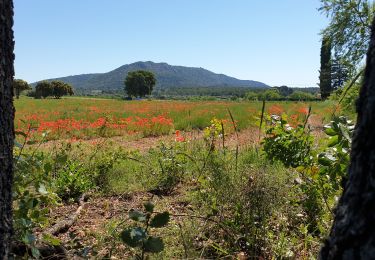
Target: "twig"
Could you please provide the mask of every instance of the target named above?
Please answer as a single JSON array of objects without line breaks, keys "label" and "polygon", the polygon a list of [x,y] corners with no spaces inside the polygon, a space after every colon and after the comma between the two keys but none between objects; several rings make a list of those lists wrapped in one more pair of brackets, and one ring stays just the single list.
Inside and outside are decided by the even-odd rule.
[{"label": "twig", "polygon": [[238,171],[238,163],[239,147],[239,140],[238,131],[232,114],[230,110],[229,109],[228,107],[227,109],[233,124],[236,136],[237,142],[236,149],[235,160],[236,160],[235,164],[236,170],[236,174]]},{"label": "twig", "polygon": [[77,219],[85,204],[85,200],[87,200],[88,196],[85,192],[80,198],[79,201],[79,206],[76,211],[65,220],[63,220],[51,227],[44,232],[44,234],[48,234],[56,236],[57,235],[65,230],[69,229],[70,225],[71,227]]},{"label": "twig", "polygon": [[263,122],[265,109],[265,100],[263,100],[262,103],[261,119],[260,123],[259,130],[258,142],[260,141],[261,135],[261,130]]}]

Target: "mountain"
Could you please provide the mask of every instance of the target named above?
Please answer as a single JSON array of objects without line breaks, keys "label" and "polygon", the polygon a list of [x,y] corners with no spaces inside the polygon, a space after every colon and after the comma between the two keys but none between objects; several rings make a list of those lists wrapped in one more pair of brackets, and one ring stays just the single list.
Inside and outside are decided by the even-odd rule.
[{"label": "mountain", "polygon": [[217,74],[205,69],[201,68],[178,66],[173,66],[166,63],[156,63],[149,61],[145,62],[137,62],[122,66],[116,69],[106,73],[83,74],[51,79],[47,79],[48,81],[55,80],[60,80],[70,84],[76,89],[107,90],[116,90],[124,88],[124,80],[128,72],[136,70],[146,70],[151,71],[155,74],[157,81],[156,88],[191,87],[220,87],[224,86],[229,87],[241,87],[264,88],[268,88],[269,86],[261,82],[249,80],[241,80],[221,74]]}]

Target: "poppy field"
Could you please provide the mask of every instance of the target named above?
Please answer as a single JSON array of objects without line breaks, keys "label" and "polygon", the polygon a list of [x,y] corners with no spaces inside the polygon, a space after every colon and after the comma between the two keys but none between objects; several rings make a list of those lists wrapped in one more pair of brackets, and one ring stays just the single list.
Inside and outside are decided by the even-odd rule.
[{"label": "poppy field", "polygon": [[[262,102],[205,101],[158,101],[154,100],[128,101],[106,99],[72,98],[67,98],[59,100],[49,99],[39,100],[22,98],[15,101],[16,113],[15,127],[17,131],[28,133],[30,137],[38,138],[43,133],[48,133],[48,139],[52,140],[63,139],[90,139],[100,137],[135,135],[139,137],[158,136],[170,134],[176,131],[189,131],[193,129],[205,129],[214,117],[223,122],[226,132],[233,132],[235,124],[236,129],[241,130],[258,125],[262,106]],[[312,106],[312,114],[316,116],[319,121],[323,121],[332,114],[333,107],[326,103],[280,102],[267,102],[265,109],[266,114],[287,115],[291,123],[296,122],[305,116],[310,105]],[[233,120],[229,117],[231,112]]]}]

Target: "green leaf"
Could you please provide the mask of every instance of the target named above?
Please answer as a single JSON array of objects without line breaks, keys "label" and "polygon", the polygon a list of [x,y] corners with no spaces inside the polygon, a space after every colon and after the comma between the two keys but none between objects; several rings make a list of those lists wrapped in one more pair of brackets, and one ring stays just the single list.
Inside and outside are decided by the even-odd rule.
[{"label": "green leaf", "polygon": [[68,157],[65,153],[64,155],[58,156],[56,159],[57,162],[61,164],[65,164],[67,161]]},{"label": "green leaf", "polygon": [[326,134],[330,136],[333,136],[337,135],[337,132],[329,126],[327,126],[324,131],[325,131]]},{"label": "green leaf", "polygon": [[36,247],[32,247],[31,249],[32,255],[35,259],[39,259],[40,257],[40,252]]},{"label": "green leaf", "polygon": [[339,143],[339,136],[337,135],[330,137],[328,144],[328,147],[332,147]]},{"label": "green leaf", "polygon": [[[30,245],[34,243],[36,239],[34,235],[30,233],[26,233],[22,239],[22,241],[26,244]],[[25,223],[24,226],[26,226]]]},{"label": "green leaf", "polygon": [[342,134],[347,140],[351,140],[351,138],[349,134],[349,130],[350,129],[346,128],[346,126],[340,125],[340,129]]},{"label": "green leaf", "polygon": [[40,215],[40,211],[39,210],[35,210],[31,212],[30,217],[34,219],[37,219]]},{"label": "green leaf", "polygon": [[51,245],[56,246],[60,245],[61,243],[61,241],[57,238],[49,234],[43,234],[43,241],[44,241]]},{"label": "green leaf", "polygon": [[38,192],[44,195],[48,193],[44,184],[40,184],[38,190]]},{"label": "green leaf", "polygon": [[319,163],[324,166],[330,166],[332,164],[332,160],[331,160],[328,158],[327,158],[325,153],[322,153],[318,155],[318,163]]},{"label": "green leaf", "polygon": [[44,165],[44,169],[45,173],[50,173],[48,172],[52,171],[52,167],[51,163],[47,163]]},{"label": "green leaf", "polygon": [[153,213],[154,207],[155,205],[150,202],[146,202],[144,205],[146,211],[150,213]]},{"label": "green leaf", "polygon": [[139,211],[133,210],[134,209],[130,210],[129,214],[129,218],[135,221],[144,222],[146,221],[146,215],[143,213]]},{"label": "green leaf", "polygon": [[165,226],[169,222],[170,216],[169,212],[162,212],[164,213],[159,213],[154,216],[151,221],[150,224],[151,227],[159,228]]},{"label": "green leaf", "polygon": [[144,245],[144,249],[146,252],[157,253],[158,253],[164,250],[164,245],[163,240],[159,237],[149,237],[145,243]]},{"label": "green leaf", "polygon": [[120,233],[120,237],[122,241],[126,244],[131,247],[140,247],[142,244],[142,240],[146,238],[146,233],[144,229],[139,227],[135,227],[137,228],[129,228],[124,230]]}]

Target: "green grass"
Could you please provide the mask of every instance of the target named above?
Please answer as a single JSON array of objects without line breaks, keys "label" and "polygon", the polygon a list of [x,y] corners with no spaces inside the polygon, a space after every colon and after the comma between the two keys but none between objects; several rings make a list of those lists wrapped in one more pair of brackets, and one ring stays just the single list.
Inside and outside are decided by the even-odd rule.
[{"label": "green grass", "polygon": [[[103,136],[112,136],[139,133],[144,136],[155,136],[167,134],[177,130],[203,129],[209,125],[212,118],[217,118],[225,121],[226,132],[233,132],[233,126],[228,111],[230,109],[239,130],[257,125],[261,107],[261,102],[213,101],[159,101],[155,100],[133,101],[128,101],[109,99],[83,98],[41,99],[34,99],[23,97],[15,101],[16,113],[15,125],[17,130],[27,131],[29,125],[39,133],[50,130],[49,139],[71,138],[88,139]],[[328,102],[266,102],[266,113],[284,113],[288,115],[302,115],[309,105],[313,106],[312,111],[318,121],[324,121],[332,114],[333,104]],[[132,124],[124,125],[123,120],[131,118]],[[98,122],[101,120],[106,123]]]}]

